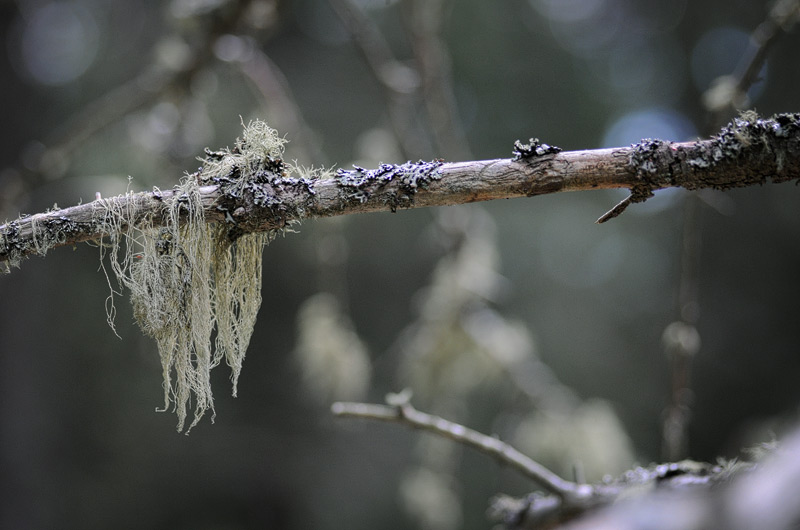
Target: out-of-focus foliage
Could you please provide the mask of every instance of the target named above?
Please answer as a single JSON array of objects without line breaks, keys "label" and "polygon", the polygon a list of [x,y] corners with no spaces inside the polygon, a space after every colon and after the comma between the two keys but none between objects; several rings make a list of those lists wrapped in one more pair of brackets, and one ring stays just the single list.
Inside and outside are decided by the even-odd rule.
[{"label": "out-of-focus foliage", "polygon": [[[592,222],[622,197],[612,192],[565,194],[487,204],[307,222],[265,249],[263,302],[239,383],[239,398],[229,399],[224,371],[213,375],[217,424],[200,423],[189,437],[175,435],[172,415],[154,413],[162,394],[157,346],[134,327],[131,308],[118,303],[117,338],[104,322],[107,291],[96,248],[58,249],[0,279],[1,526],[12,528],[214,528],[486,528],[485,501],[497,492],[519,495],[536,487],[478,454],[396,426],[333,422],[325,400],[348,396],[375,400],[406,385],[414,390],[416,406],[511,440],[565,475],[581,467],[589,478],[660,457],[662,413],[670,398],[670,373],[663,345],[688,338],[664,330],[678,320],[684,191],[668,191],[599,227]],[[448,156],[423,90],[417,35],[429,29],[408,0],[355,0],[393,55],[379,78],[334,8],[325,0],[175,1],[22,0],[0,3],[3,137],[0,143],[0,210],[9,218],[126,191],[171,186],[198,166],[204,148],[232,145],[245,121],[262,118],[288,138],[286,158],[306,166],[344,167]],[[719,76],[731,73],[769,6],[747,1],[514,0],[505,2],[462,0],[428,14],[431,28],[439,27],[457,117],[467,143],[457,149],[478,158],[510,157],[514,140],[535,137],[568,150],[623,145],[645,137],[683,140],[710,133],[701,95]],[[797,186],[774,186],[703,195],[699,212],[703,244],[699,269],[699,346],[693,363],[689,452],[696,459],[730,456],[796,418],[799,331],[796,327],[800,228]],[[799,110],[796,31],[778,40],[748,98],[761,114]]]},{"label": "out-of-focus foliage", "polygon": [[298,312],[298,342],[295,354],[298,359],[303,376],[303,381],[307,392],[322,404],[330,403],[334,400],[359,400],[366,396],[370,381],[370,360],[365,345],[353,330],[352,324],[333,294],[323,292],[314,295],[304,302]]}]

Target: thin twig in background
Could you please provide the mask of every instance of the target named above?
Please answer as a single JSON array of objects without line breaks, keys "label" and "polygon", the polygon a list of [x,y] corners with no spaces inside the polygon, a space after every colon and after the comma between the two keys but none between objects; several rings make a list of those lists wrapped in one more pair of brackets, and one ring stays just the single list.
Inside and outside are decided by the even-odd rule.
[{"label": "thin twig in background", "polygon": [[582,485],[565,480],[496,437],[488,436],[459,424],[415,409],[410,402],[410,391],[387,395],[387,405],[359,403],[336,402],[331,406],[332,414],[341,417],[352,417],[400,423],[415,428],[426,430],[486,453],[503,464],[508,465],[525,476],[536,481],[547,491],[562,497],[584,496],[588,491]]},{"label": "thin twig in background", "polygon": [[749,44],[733,74],[724,76],[716,80],[703,96],[703,101],[709,113],[707,132],[715,130],[728,120],[732,112],[748,106],[747,94],[753,84],[759,80],[759,75],[766,61],[768,52],[781,36],[790,31],[800,18],[800,0],[778,0],[771,9],[766,19],[751,34]]},{"label": "thin twig in background", "polygon": [[434,152],[425,127],[415,121],[418,114],[415,108],[420,100],[420,76],[416,70],[397,59],[375,22],[359,7],[350,0],[329,0],[330,5],[351,34],[358,49],[375,78],[382,85],[386,100],[388,116],[402,153],[407,158],[415,158]]},{"label": "thin twig in background", "polygon": [[441,36],[447,5],[447,0],[407,0],[408,15],[406,21],[407,30],[420,74],[422,94],[428,117],[428,121],[440,154],[448,158],[463,159],[472,158],[464,129],[458,113],[453,86],[451,60],[447,47]]},{"label": "thin twig in background", "polygon": [[[212,17],[207,29],[200,39],[194,39],[191,47],[187,46],[191,53],[177,64],[171,64],[169,59],[160,57],[156,47],[151,62],[131,80],[111,89],[95,100],[85,105],[69,120],[62,126],[54,129],[43,141],[43,146],[34,159],[21,163],[9,173],[22,175],[8,181],[0,194],[3,200],[1,213],[14,206],[19,207],[25,194],[45,181],[62,176],[73,153],[88,140],[131,113],[153,102],[166,93],[173,91],[185,94],[196,74],[214,60],[214,45],[219,37],[234,30],[241,22],[252,0],[236,0],[210,12],[204,12],[199,16]],[[160,42],[184,41],[177,29],[171,34]]]},{"label": "thin twig in background", "polygon": [[[336,417],[364,419],[396,423],[428,432],[475,449],[485,454],[540,484],[547,494],[535,493],[521,499],[500,495],[494,498],[489,511],[490,517],[510,529],[537,529],[550,528],[606,506],[614,510],[619,502],[646,502],[661,498],[657,494],[666,492],[675,507],[685,507],[685,500],[698,500],[700,496],[712,492],[714,486],[730,482],[733,477],[743,476],[738,485],[749,486],[747,475],[759,467],[746,463],[732,463],[725,465],[713,465],[689,461],[634,468],[616,479],[608,478],[597,484],[585,484],[565,480],[540,464],[494,436],[489,436],[444,418],[417,410],[410,403],[411,393],[408,389],[396,394],[389,394],[386,399],[387,405],[352,402],[335,402],[330,409]],[[691,516],[707,523],[713,521],[714,511],[695,510]],[[640,528],[642,512],[634,509],[631,514],[629,504],[622,509],[626,518],[633,516],[640,523],[629,528]],[[727,489],[728,495],[738,493],[737,488]],[[671,525],[675,524],[674,520],[667,518]]]},{"label": "thin twig in background", "polygon": [[[691,389],[691,374],[693,359],[700,350],[700,336],[697,326],[700,317],[699,284],[700,260],[702,248],[702,221],[701,196],[689,195],[684,200],[678,307],[679,320],[668,325],[663,334],[664,348],[671,362],[671,390],[670,401],[664,415],[663,426],[663,458],[674,461],[687,457],[688,452],[688,428],[694,394]],[[792,28],[800,16],[800,0],[779,0],[771,9],[766,19],[755,30],[735,72],[717,80],[704,96],[704,102],[708,111],[708,129],[705,133],[710,133],[726,121],[733,110],[747,104],[747,93],[755,82],[767,58],[768,52],[779,37]]]}]

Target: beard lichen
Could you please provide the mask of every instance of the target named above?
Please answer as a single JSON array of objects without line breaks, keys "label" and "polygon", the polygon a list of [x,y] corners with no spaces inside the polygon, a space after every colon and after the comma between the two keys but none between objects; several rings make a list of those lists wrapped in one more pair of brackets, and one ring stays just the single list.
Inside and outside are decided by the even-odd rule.
[{"label": "beard lichen", "polygon": [[[111,268],[121,286],[129,290],[135,318],[143,332],[156,340],[162,364],[164,397],[163,411],[172,407],[178,416],[178,431],[183,430],[192,405],[194,410],[187,432],[210,410],[214,420],[214,405],[209,372],[224,359],[230,368],[234,396],[246,351],[261,302],[262,250],[276,232],[243,233],[227,212],[225,221],[211,222],[205,218],[200,191],[201,185],[218,183],[223,194],[242,194],[250,176],[282,166],[281,156],[284,140],[262,122],[248,124],[234,148],[216,152],[207,151],[201,170],[184,178],[171,194],[162,194],[163,208],[159,215],[132,220],[136,200],[127,201],[127,212],[114,200],[101,201],[99,215],[111,240],[101,247],[101,252],[110,256]],[[113,288],[108,320],[113,323]]]}]

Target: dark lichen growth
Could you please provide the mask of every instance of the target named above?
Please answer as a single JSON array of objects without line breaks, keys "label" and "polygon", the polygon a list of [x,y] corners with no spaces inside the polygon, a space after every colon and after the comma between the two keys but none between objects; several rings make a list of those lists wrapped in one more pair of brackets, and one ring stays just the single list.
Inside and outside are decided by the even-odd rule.
[{"label": "dark lichen growth", "polygon": [[781,114],[768,119],[759,118],[755,112],[746,112],[734,120],[709,140],[696,142],[687,146],[658,140],[647,139],[633,145],[629,159],[629,166],[636,175],[639,183],[632,188],[630,202],[640,202],[652,196],[654,190],[671,186],[679,186],[689,189],[712,188],[721,190],[764,183],[769,179],[780,182],[797,178],[799,169],[787,167],[787,156],[796,157],[800,148],[800,114]]},{"label": "dark lichen growth", "polygon": [[513,152],[515,161],[520,161],[552,154],[556,154],[562,151],[561,148],[540,142],[538,138],[530,138],[528,144],[524,144],[519,140],[515,140]]},{"label": "dark lichen growth", "polygon": [[[439,160],[428,162],[421,160],[415,163],[409,161],[403,164],[382,164],[376,169],[369,170],[355,165],[353,170],[339,169],[335,175],[336,180],[344,192],[346,201],[365,203],[377,194],[383,194],[383,200],[394,213],[399,207],[409,207],[413,204],[414,196],[419,189],[425,189],[431,182],[441,178],[440,168],[443,162]],[[398,184],[394,187],[388,190],[383,189],[393,182]]]},{"label": "dark lichen growth", "polygon": [[49,248],[57,244],[62,244],[69,239],[70,236],[82,233],[88,228],[83,224],[75,221],[64,216],[60,216],[55,218],[48,218],[41,222],[40,229],[40,234],[35,234],[35,237],[43,237],[45,241],[45,246]]},{"label": "dark lichen growth", "polygon": [[96,229],[96,223],[79,222],[62,215],[52,216],[59,210],[55,210],[33,216],[25,215],[16,220],[6,224],[0,236],[0,255],[6,261],[5,272],[10,272],[11,267],[19,267],[22,261],[32,254],[44,256],[48,250],[58,245],[62,245],[72,237]]},{"label": "dark lichen growth", "polygon": [[646,139],[631,146],[627,167],[636,175],[636,182],[631,188],[631,195],[597,221],[604,222],[622,213],[630,203],[642,202],[653,196],[655,190],[668,187],[681,187],[691,190],[706,188],[722,190],[765,183],[769,180],[778,183],[800,178],[800,113],[780,114],[768,119],[761,118],[754,112],[745,112],[708,140],[684,144],[676,144],[662,140]]},{"label": "dark lichen growth", "polygon": [[10,272],[12,267],[19,267],[21,262],[27,251],[27,246],[20,241],[19,232],[19,221],[13,221],[5,224],[6,229],[0,234],[0,255],[7,257],[4,272]]},{"label": "dark lichen growth", "polygon": [[[300,218],[304,217],[306,204],[315,196],[314,179],[305,177],[289,177],[293,168],[288,166],[281,157],[283,141],[270,129],[259,125],[254,129],[252,125],[244,139],[239,139],[233,149],[216,151],[205,149],[206,157],[202,160],[203,165],[194,175],[200,185],[217,185],[220,196],[214,207],[223,214],[228,227],[228,238],[232,241],[244,234],[258,229],[258,225],[264,223],[283,228]],[[305,197],[305,201],[295,201],[298,195]]]},{"label": "dark lichen growth", "polygon": [[629,157],[629,166],[635,171],[638,182],[631,190],[630,202],[642,202],[653,196],[653,191],[670,185],[670,174],[663,169],[671,166],[674,155],[670,142],[658,139],[647,138],[631,146],[632,150]]},{"label": "dark lichen growth", "polygon": [[516,498],[501,494],[493,499],[489,512],[490,518],[510,528],[552,528],[554,524],[566,522],[581,514],[631,498],[644,496],[658,491],[669,492],[696,492],[700,494],[710,491],[717,486],[728,483],[738,475],[742,475],[754,469],[754,463],[737,461],[712,464],[688,460],[677,462],[651,465],[628,470],[618,477],[607,476],[599,483],[582,485],[588,494],[581,497],[567,497],[539,492],[532,493],[522,498]]},{"label": "dark lichen growth", "polygon": [[[697,149],[685,161],[690,167],[702,170],[716,168],[719,164],[739,159],[744,156],[771,156],[778,172],[784,169],[786,148],[793,147],[785,144],[784,149],[776,149],[777,145],[787,141],[792,142],[796,149],[800,143],[797,137],[800,133],[800,114],[796,113],[776,115],[768,119],[761,118],[754,112],[746,112],[736,118],[709,141],[698,143]],[[720,189],[726,189],[755,183],[752,179],[744,182],[716,183],[711,186]],[[765,182],[769,172],[760,175],[760,182]]]}]

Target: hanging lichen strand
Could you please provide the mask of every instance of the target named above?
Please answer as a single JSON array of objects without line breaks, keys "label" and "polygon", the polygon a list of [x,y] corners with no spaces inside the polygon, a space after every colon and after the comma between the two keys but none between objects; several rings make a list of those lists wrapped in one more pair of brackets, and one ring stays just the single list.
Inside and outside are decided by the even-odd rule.
[{"label": "hanging lichen strand", "polygon": [[[262,257],[264,245],[274,236],[274,232],[245,233],[229,215],[224,222],[206,222],[199,187],[205,184],[217,183],[228,194],[241,193],[247,185],[246,179],[283,167],[281,158],[284,140],[262,122],[254,122],[247,126],[233,149],[208,153],[200,171],[184,178],[173,194],[164,196],[160,221],[149,217],[130,222],[136,204],[131,200],[127,213],[114,206],[118,201],[103,201],[105,230],[110,236],[110,245],[100,247],[110,255],[111,267],[120,284],[129,289],[135,317],[143,332],[156,340],[161,358],[164,382],[164,410],[173,407],[178,417],[178,430],[183,431],[189,409],[194,399],[194,415],[187,432],[211,409],[213,418],[214,406],[209,373],[224,357],[232,372],[233,396],[237,394],[237,382],[260,304]],[[113,320],[113,291],[108,320]],[[211,342],[216,327],[216,339]]]}]

